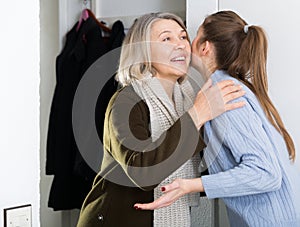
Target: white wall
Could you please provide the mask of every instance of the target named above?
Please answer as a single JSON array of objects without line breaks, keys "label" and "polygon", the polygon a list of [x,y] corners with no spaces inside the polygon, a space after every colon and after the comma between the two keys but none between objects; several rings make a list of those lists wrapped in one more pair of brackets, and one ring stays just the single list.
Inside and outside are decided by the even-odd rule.
[{"label": "white wall", "polygon": [[50,208],[48,208],[48,201],[51,184],[52,184],[53,176],[48,176],[45,174],[46,152],[46,142],[50,107],[54,91],[55,81],[55,59],[58,53],[59,49],[58,26],[58,0],[40,0],[40,60],[41,58],[40,65],[40,116],[40,163],[41,161],[40,170],[41,179],[40,186],[40,218],[42,227],[57,227],[62,226],[62,212],[55,212]]},{"label": "white wall", "polygon": [[39,65],[39,0],[27,1],[18,0],[14,1],[1,1],[1,15],[0,26],[1,30],[0,43],[1,72],[0,95],[1,110],[0,115],[0,156],[0,177],[1,181],[0,194],[0,208],[1,215],[0,222],[0,226],[3,226],[3,209],[5,208],[28,204],[32,204],[32,218],[33,226],[39,226],[39,182],[40,178],[39,171],[40,167],[39,154]]},{"label": "white wall", "polygon": [[129,28],[136,17],[146,13],[157,12],[169,12],[174,13],[185,19],[186,15],[186,0],[151,0],[153,1],[145,0],[125,0],[127,1],[119,0],[112,0],[108,1],[104,0],[92,0],[92,4],[91,4],[95,14],[101,21],[105,21],[108,25],[112,25],[114,21],[121,17],[125,28]]},{"label": "white wall", "polygon": [[145,0],[125,0],[127,1],[119,0],[112,0],[108,1],[104,0],[95,0],[96,5],[95,14],[101,17],[113,17],[133,15],[141,15],[147,13],[162,11],[174,12],[178,12],[185,11],[185,0],[151,0],[153,1]]},{"label": "white wall", "polygon": [[202,22],[206,16],[218,10],[218,0],[200,0],[202,1],[196,0],[187,0],[186,3],[186,13],[187,27],[189,35],[191,39],[191,40],[195,38],[199,26]]}]

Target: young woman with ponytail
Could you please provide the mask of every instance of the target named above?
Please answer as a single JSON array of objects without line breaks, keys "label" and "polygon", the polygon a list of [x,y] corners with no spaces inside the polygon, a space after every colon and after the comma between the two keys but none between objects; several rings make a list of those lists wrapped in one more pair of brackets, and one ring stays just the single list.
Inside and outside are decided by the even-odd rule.
[{"label": "young woman with ponytail", "polygon": [[196,37],[192,44],[193,64],[204,75],[215,83],[228,79],[232,79],[243,87],[247,94],[239,99],[247,104],[242,108],[226,112],[220,116],[204,124],[204,138],[207,145],[204,154],[204,158],[209,171],[209,175],[191,179],[178,179],[160,189],[165,193],[162,197],[149,204],[135,204],[141,209],[155,209],[170,205],[183,195],[193,192],[205,192],[209,199],[222,198],[226,205],[231,226],[300,226],[300,174],[294,164],[295,156],[295,149],[294,144],[268,94],[267,74],[266,70],[267,52],[267,41],[265,33],[261,27],[247,24],[242,18],[232,11],[221,11],[207,17],[199,29]]}]

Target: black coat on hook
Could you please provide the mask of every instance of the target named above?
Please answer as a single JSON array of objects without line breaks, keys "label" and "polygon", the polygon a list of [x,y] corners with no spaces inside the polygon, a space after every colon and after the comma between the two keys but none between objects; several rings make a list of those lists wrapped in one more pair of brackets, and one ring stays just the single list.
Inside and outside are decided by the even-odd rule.
[{"label": "black coat on hook", "polygon": [[[85,71],[100,57],[113,48],[121,46],[124,36],[124,27],[121,25],[112,30],[111,35],[108,40],[103,38],[102,33],[103,32],[98,23],[94,18],[90,17],[87,20],[83,21],[78,31],[76,31],[78,21],[67,34],[65,46],[59,55],[56,60],[56,85],[52,102],[50,114],[47,141],[46,175],[54,175],[49,197],[48,206],[56,210],[67,210],[76,208],[80,209],[83,201],[90,189],[94,178],[96,174],[84,161],[80,154],[75,141],[72,128],[72,104],[76,89]],[[103,116],[107,105],[105,99],[109,100],[111,96],[117,88],[117,84],[113,81],[106,87],[112,94],[106,97],[102,97],[103,103],[98,102],[97,105],[98,116]],[[99,137],[102,139],[102,127],[98,128]],[[95,119],[101,122],[103,119]]]}]

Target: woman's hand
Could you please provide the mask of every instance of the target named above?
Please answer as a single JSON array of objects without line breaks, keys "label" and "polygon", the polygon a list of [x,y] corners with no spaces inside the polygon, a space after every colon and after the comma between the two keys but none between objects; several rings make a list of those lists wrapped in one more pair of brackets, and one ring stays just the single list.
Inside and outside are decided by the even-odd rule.
[{"label": "woman's hand", "polygon": [[230,103],[229,102],[244,95],[246,91],[242,90],[242,85],[235,85],[233,80],[225,80],[218,83],[212,86],[212,82],[210,78],[198,93],[195,99],[193,107],[189,111],[189,112],[195,123],[198,129],[206,122],[218,116],[226,111],[235,109],[244,106],[245,104],[244,102],[240,102]]},{"label": "woman's hand", "polygon": [[158,209],[164,207],[171,205],[173,203],[182,196],[189,193],[194,192],[198,192],[203,191],[202,181],[201,178],[195,178],[193,179],[177,179],[175,180],[171,183],[166,185],[161,188],[164,194],[161,197],[150,203],[143,204],[137,203],[134,206],[135,209],[150,210]]}]

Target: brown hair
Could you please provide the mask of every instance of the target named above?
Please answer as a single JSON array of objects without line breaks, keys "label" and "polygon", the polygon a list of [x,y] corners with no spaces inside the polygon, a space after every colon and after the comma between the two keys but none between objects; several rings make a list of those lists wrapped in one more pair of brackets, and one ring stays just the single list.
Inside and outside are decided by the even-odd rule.
[{"label": "brown hair", "polygon": [[241,81],[252,90],[257,97],[267,117],[271,123],[282,135],[285,141],[290,157],[294,162],[295,158],[295,149],[293,141],[286,129],[277,110],[268,95],[268,85],[266,69],[267,51],[267,39],[264,31],[261,27],[252,25],[250,26],[239,16],[235,13],[231,11],[221,11],[207,17],[201,27],[203,30],[203,35],[199,41],[198,45],[206,41],[210,42],[215,46],[216,66],[219,70],[225,70],[233,77]]}]

